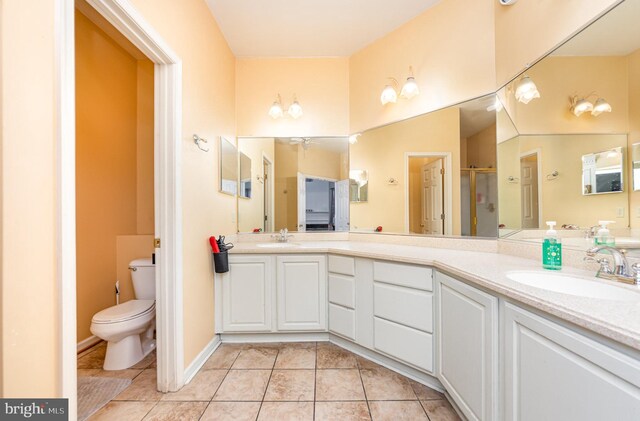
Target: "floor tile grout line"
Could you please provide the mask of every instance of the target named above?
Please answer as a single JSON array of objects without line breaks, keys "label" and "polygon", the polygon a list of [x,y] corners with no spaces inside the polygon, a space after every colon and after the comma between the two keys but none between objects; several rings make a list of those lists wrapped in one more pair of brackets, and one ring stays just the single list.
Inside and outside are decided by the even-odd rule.
[{"label": "floor tile grout line", "polygon": [[358,370],[358,375],[360,379],[365,399],[369,413],[369,419],[372,420],[372,415],[371,410],[367,396],[366,388],[365,387],[361,372],[360,365],[360,364],[356,357],[356,363]]},{"label": "floor tile grout line", "polygon": [[260,403],[260,407],[256,415],[256,421],[259,417],[263,406],[265,397],[268,390],[271,379],[277,358],[280,352],[280,348],[277,348],[277,350],[271,369],[268,381],[267,382],[263,395],[262,399]]},{"label": "floor tile grout line", "polygon": [[[227,369],[225,375],[222,380],[221,382],[216,389],[210,400],[210,402],[212,402],[215,396],[229,374],[232,368],[228,368],[230,369]],[[230,367],[232,367],[235,363],[241,352],[240,350],[234,359],[232,363],[231,362]],[[215,354],[215,350],[212,355]]]},{"label": "floor tile grout line", "polygon": [[319,343],[315,342],[315,346],[314,351],[315,349],[314,364],[314,387],[313,408],[313,420],[315,421],[316,417],[317,387],[317,364],[318,344]]}]

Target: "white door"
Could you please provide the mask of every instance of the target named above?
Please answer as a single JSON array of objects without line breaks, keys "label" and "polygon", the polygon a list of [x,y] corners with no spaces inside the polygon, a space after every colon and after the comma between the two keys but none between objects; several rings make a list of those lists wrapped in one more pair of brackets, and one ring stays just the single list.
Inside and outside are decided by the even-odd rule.
[{"label": "white door", "polygon": [[498,405],[498,299],[439,272],[436,275],[438,292],[436,296],[438,300],[438,328],[439,336],[437,356],[439,360],[437,376],[468,420],[497,420]]},{"label": "white door", "polygon": [[304,174],[298,172],[297,177],[297,187],[298,192],[297,196],[298,216],[298,225],[297,227],[298,231],[306,231],[306,178]]},{"label": "white door", "polygon": [[264,232],[272,232],[274,226],[272,213],[273,205],[273,200],[272,196],[273,192],[273,180],[270,161],[263,157],[263,192],[264,202],[263,206],[264,220]]},{"label": "white door", "polygon": [[[619,352],[603,344],[506,302],[501,310],[504,320],[504,370],[505,386],[504,419],[518,421],[560,420],[567,421],[640,420],[640,361],[637,353]],[[470,351],[464,358],[474,354]]]},{"label": "white door", "polygon": [[537,155],[532,155],[521,159],[521,190],[522,228],[539,228],[538,179],[538,170]]},{"label": "white door", "polygon": [[326,268],[326,256],[310,255],[306,256],[277,256],[277,303],[278,313],[277,318],[279,331],[307,331],[326,330],[326,309],[327,305],[326,290],[327,277]]},{"label": "white door", "polygon": [[335,231],[349,231],[349,187],[350,179],[345,180],[342,180],[335,183]]},{"label": "white door", "polygon": [[223,275],[222,286],[223,310],[223,331],[228,332],[259,332],[271,330],[271,310],[273,282],[272,278],[273,270],[273,259],[269,256],[249,255],[241,256],[232,254],[229,258],[229,272]]},{"label": "white door", "polygon": [[421,197],[422,205],[422,212],[421,223],[424,234],[444,234],[444,228],[443,183],[444,178],[443,169],[443,159],[438,159],[432,163],[422,166],[422,193]]}]

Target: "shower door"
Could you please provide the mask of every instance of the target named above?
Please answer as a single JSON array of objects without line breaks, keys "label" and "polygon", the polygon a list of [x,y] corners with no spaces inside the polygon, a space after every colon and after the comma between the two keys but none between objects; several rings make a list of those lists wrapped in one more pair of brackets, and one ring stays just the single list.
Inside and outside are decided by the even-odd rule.
[{"label": "shower door", "polygon": [[496,170],[491,168],[466,168],[461,170],[461,221],[462,235],[469,236],[492,237],[498,237],[497,193],[497,181]]}]

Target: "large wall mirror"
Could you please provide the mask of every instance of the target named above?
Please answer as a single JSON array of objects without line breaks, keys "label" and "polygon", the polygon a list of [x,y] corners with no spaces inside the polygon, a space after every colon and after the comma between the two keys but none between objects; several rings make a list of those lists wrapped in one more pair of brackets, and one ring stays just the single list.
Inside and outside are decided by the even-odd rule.
[{"label": "large wall mirror", "polygon": [[219,177],[219,192],[231,195],[236,195],[238,190],[238,152],[236,146],[229,140],[223,137],[220,137],[219,144],[219,161],[218,166],[220,170]]},{"label": "large wall mirror", "polygon": [[[238,201],[238,232],[276,232],[285,228],[291,231],[349,231],[349,211],[350,189],[348,150],[348,137],[312,138],[302,137],[300,138],[238,138],[238,147],[241,158],[241,172],[251,178],[250,196]],[[243,158],[246,166],[250,165],[250,171],[243,171]],[[245,178],[241,185],[248,185]]]},{"label": "large wall mirror", "polygon": [[497,237],[498,205],[496,166],[496,100],[493,94],[440,110],[363,132],[356,142],[350,146],[350,167],[367,173],[367,189],[366,200],[351,200],[351,231],[372,232],[382,226],[382,232],[416,234]]},{"label": "large wall mirror", "polygon": [[[640,185],[636,179],[636,161],[640,161],[636,145],[640,140],[640,27],[637,23],[640,18],[640,0],[626,0],[508,84],[497,94],[505,108],[498,114],[498,171],[500,236],[539,242],[547,220],[556,220],[559,226],[566,225],[562,236],[575,238],[565,242],[566,246],[584,248],[594,244],[587,231],[601,220],[615,221],[611,231],[625,247],[640,248],[640,195],[634,191]],[[516,95],[523,94],[524,82],[531,80],[541,96],[517,100]]]}]

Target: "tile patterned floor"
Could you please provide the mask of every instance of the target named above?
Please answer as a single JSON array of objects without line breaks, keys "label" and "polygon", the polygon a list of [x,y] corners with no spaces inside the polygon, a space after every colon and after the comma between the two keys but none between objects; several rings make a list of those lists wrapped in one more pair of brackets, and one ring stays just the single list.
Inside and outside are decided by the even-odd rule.
[{"label": "tile patterned floor", "polygon": [[107,373],[101,369],[105,348],[101,344],[78,358],[78,375],[120,377],[132,379],[132,384],[93,416],[90,420],[104,420],[133,421],[144,420],[261,421],[348,420],[399,421],[449,421],[460,420],[442,394],[332,344],[319,343],[249,344],[222,344],[210,358],[191,382],[178,392],[163,394],[156,391],[155,354],[130,369]]}]

